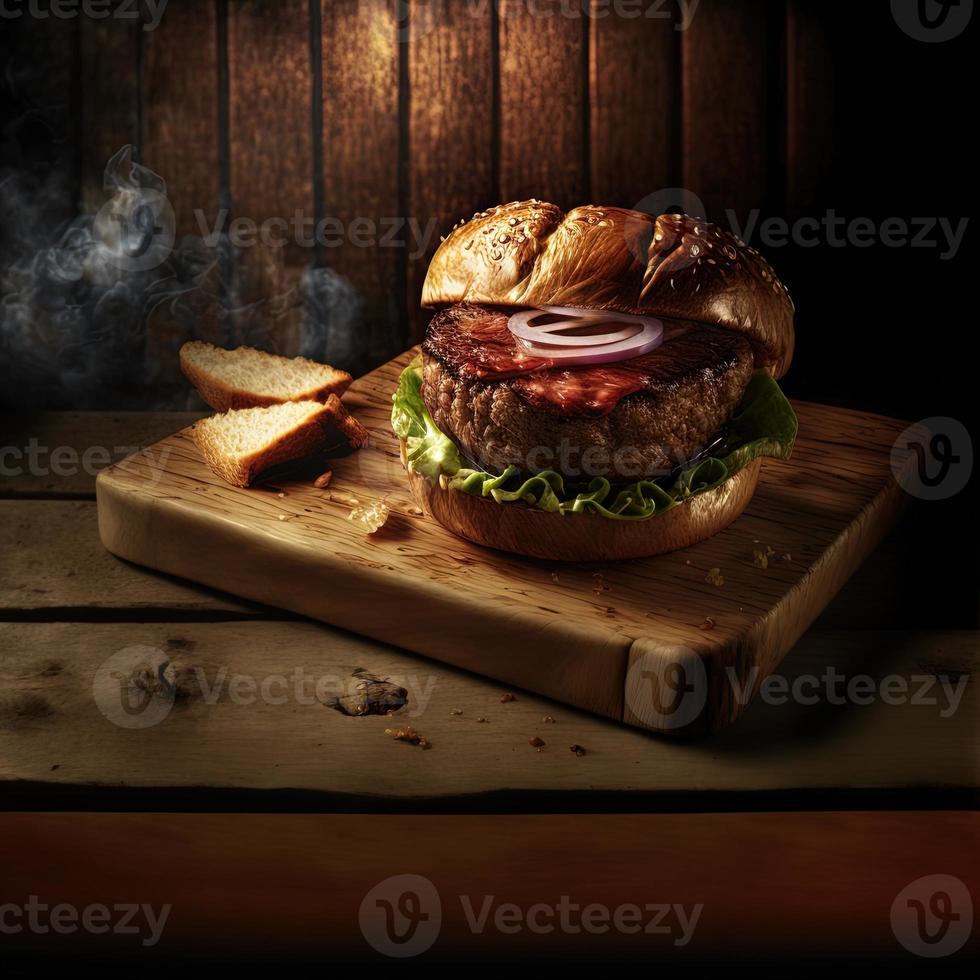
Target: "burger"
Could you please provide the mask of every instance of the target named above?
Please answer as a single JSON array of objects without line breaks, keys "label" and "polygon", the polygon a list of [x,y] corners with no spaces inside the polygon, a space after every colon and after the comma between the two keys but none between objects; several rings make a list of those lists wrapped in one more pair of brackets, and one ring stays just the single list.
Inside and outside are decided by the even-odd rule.
[{"label": "burger", "polygon": [[421,304],[434,310],[419,356],[404,369],[394,396],[392,420],[413,495],[424,511],[455,534],[487,547],[553,560],[600,561],[648,556],[689,546],[722,530],[740,515],[754,494],[763,457],[788,458],[798,429],[794,411],[776,382],[790,367],[794,346],[793,305],[782,283],[758,251],[705,220],[678,214],[656,215],[588,204],[564,214],[557,206],[532,199],[494,207],[456,225],[431,258]]}]

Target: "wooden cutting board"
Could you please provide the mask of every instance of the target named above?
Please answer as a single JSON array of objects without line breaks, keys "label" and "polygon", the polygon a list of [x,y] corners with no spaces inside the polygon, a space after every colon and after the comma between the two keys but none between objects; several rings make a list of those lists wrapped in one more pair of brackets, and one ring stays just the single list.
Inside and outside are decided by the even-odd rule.
[{"label": "wooden cutting board", "polygon": [[[761,683],[899,517],[907,497],[893,479],[888,456],[905,423],[857,412],[798,402],[800,435],[791,461],[765,460],[757,492],[743,516],[714,538],[670,555],[615,564],[554,564],[487,550],[451,535],[419,512],[409,492],[389,421],[391,398],[400,371],[416,352],[410,351],[354,383],[344,401],[371,432],[370,446],[330,465],[335,475],[329,489],[315,490],[309,477],[284,478],[241,491],[225,484],[206,467],[186,429],[101,472],[97,484],[100,535],[106,548],[120,557],[233,594],[310,616],[620,721],[668,734],[715,731],[736,719]],[[382,530],[370,536],[349,519],[351,499],[386,502],[392,515]],[[709,582],[710,570],[718,569],[724,585]]]}]

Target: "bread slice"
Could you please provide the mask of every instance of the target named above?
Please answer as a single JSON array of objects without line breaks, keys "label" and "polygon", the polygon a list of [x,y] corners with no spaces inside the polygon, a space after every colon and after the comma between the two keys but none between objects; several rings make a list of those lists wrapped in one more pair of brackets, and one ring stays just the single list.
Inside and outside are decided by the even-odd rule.
[{"label": "bread slice", "polygon": [[245,347],[228,350],[200,341],[184,343],[180,351],[181,370],[211,407],[220,412],[236,409],[273,405],[293,401],[324,401],[332,394],[340,395],[353,382],[350,374],[302,357],[288,358]]},{"label": "bread slice", "polygon": [[324,403],[313,401],[288,402],[271,406],[234,410],[199,421],[193,426],[193,438],[211,469],[225,481],[235,486],[246,487],[262,472],[274,466],[301,459],[343,443],[356,449],[367,443],[368,431],[347,413],[336,395],[329,395]]}]

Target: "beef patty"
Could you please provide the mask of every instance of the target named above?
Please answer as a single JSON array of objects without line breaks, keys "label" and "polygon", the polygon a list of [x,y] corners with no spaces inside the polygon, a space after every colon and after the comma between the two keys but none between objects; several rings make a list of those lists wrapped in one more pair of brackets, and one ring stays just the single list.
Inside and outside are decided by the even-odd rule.
[{"label": "beef patty", "polygon": [[509,312],[471,305],[458,305],[439,312],[432,320],[423,347],[423,400],[434,421],[472,461],[495,473],[513,464],[527,474],[551,468],[573,479],[604,476],[612,480],[660,476],[699,454],[714,440],[739,403],[753,371],[753,356],[747,340],[730,330],[690,322],[665,321],[665,340],[656,350],[635,359],[604,365],[564,368],[524,353],[507,327]]}]

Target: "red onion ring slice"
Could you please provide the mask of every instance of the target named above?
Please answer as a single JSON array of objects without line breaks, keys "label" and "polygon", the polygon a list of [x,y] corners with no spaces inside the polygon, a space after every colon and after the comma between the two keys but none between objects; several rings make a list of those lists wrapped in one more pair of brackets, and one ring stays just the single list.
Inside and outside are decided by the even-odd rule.
[{"label": "red onion ring slice", "polygon": [[518,338],[532,344],[546,344],[564,348],[569,347],[589,347],[612,343],[631,338],[641,332],[643,325],[634,323],[622,329],[600,334],[568,336],[550,336],[559,331],[605,322],[607,318],[583,319],[566,319],[547,324],[539,325],[532,324],[536,318],[546,315],[539,310],[532,310],[516,314],[508,321],[509,330]]},{"label": "red onion ring slice", "polygon": [[[656,318],[562,307],[549,307],[522,311],[510,317],[508,327],[515,336],[519,345],[526,353],[566,365],[591,365],[625,360],[645,354],[659,346],[663,339],[663,323]],[[629,324],[626,328],[592,336],[566,336],[555,332],[602,322]],[[556,315],[568,318],[559,322],[538,326],[534,325],[534,320],[545,315]]]}]

